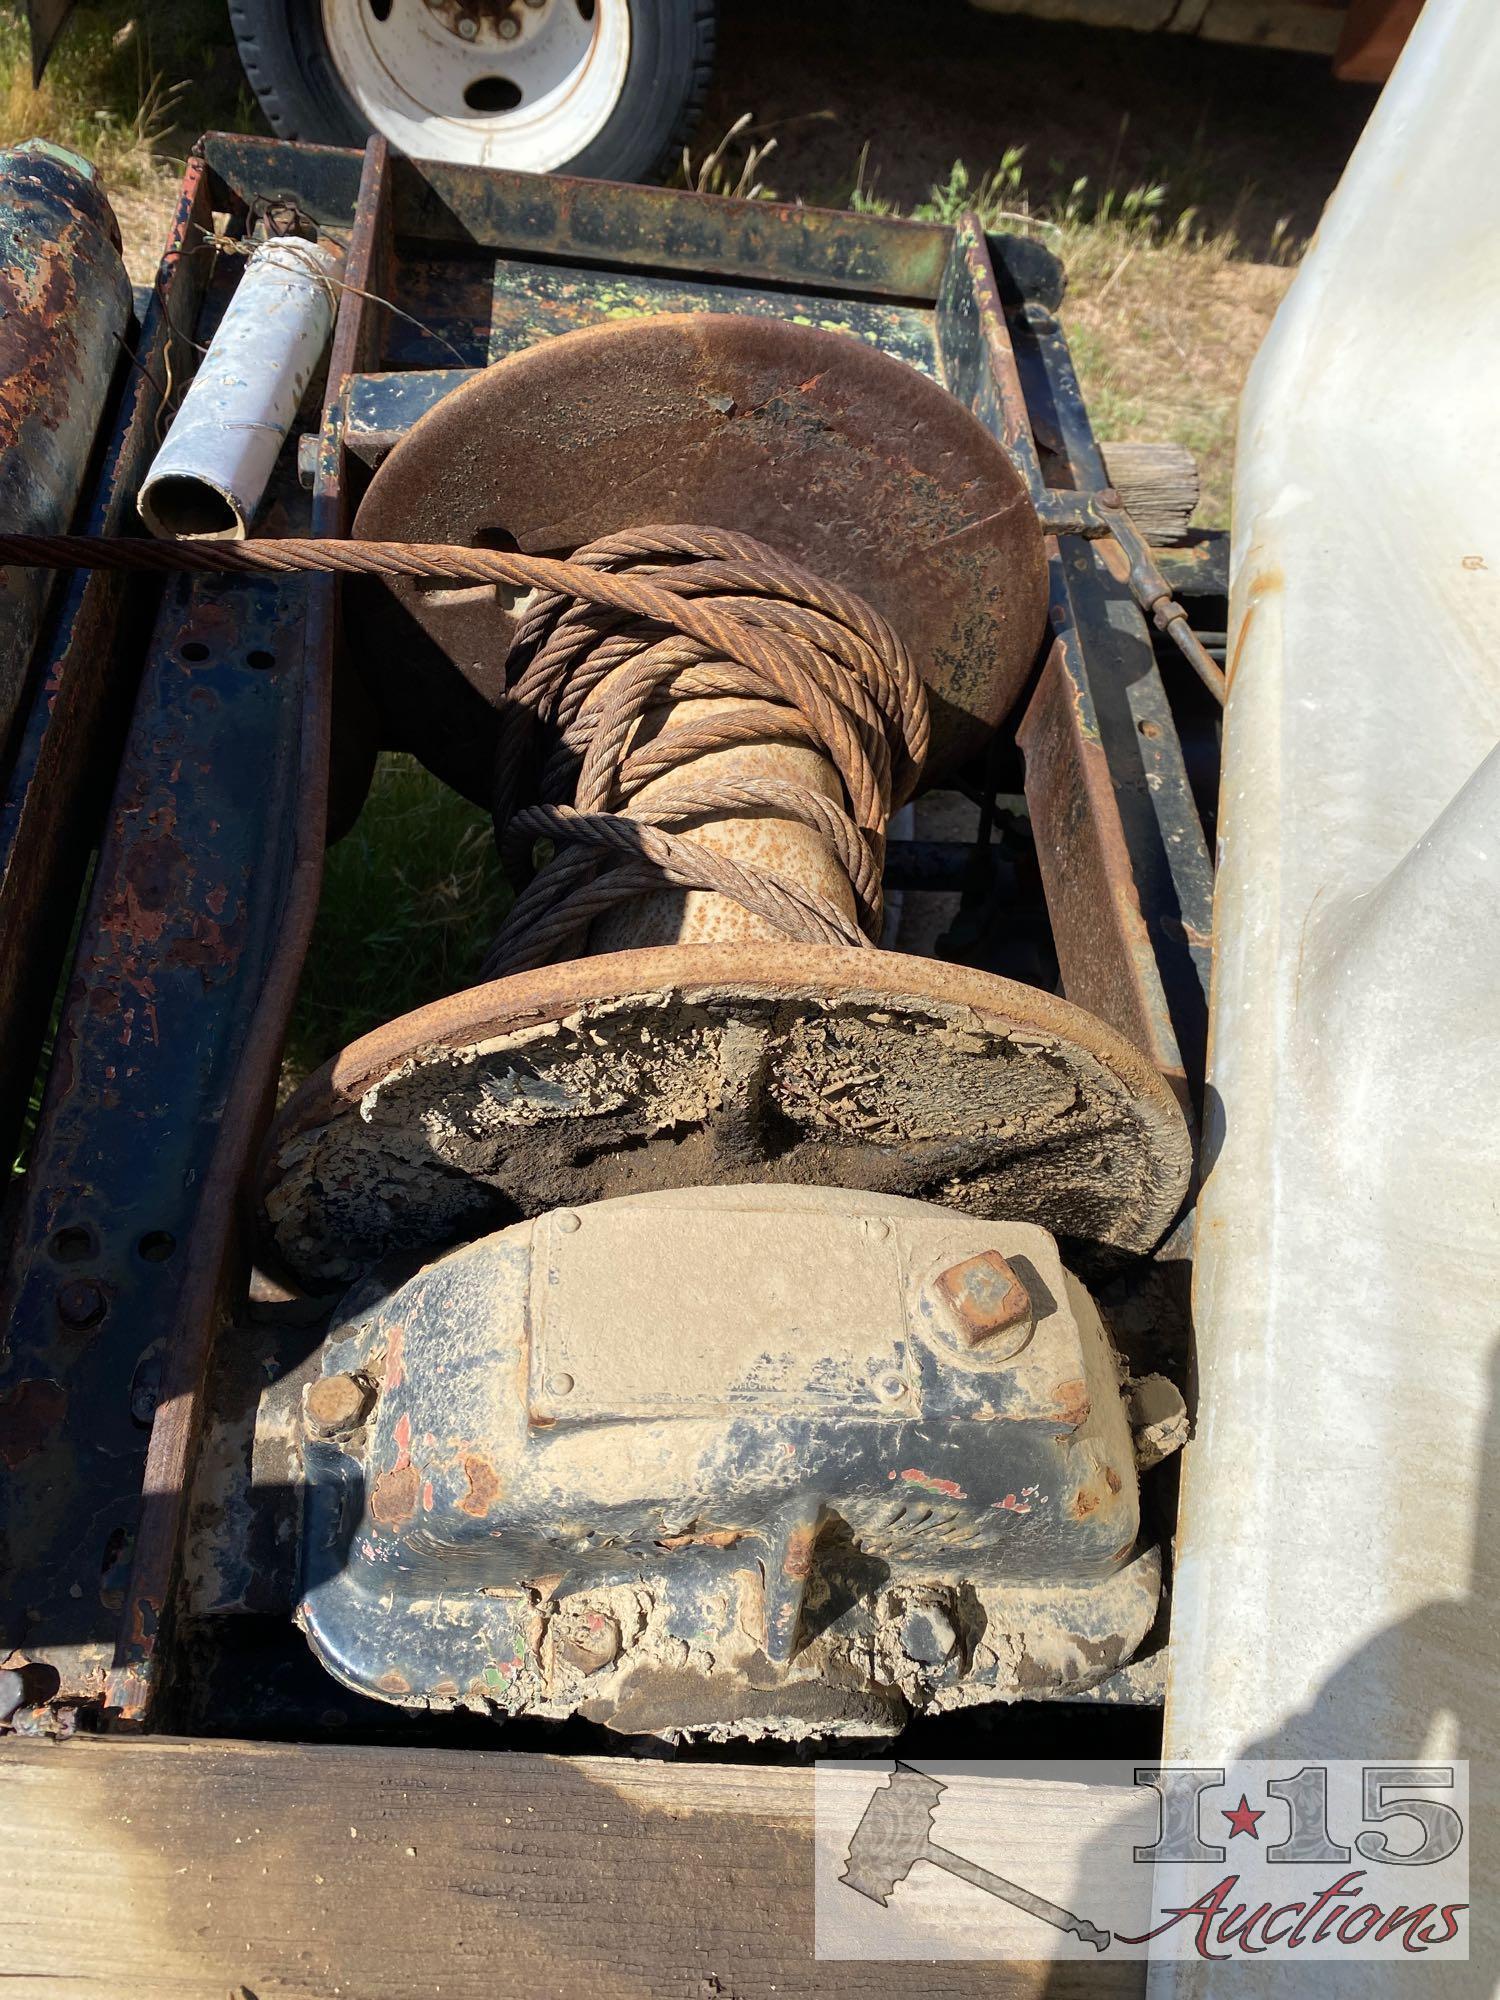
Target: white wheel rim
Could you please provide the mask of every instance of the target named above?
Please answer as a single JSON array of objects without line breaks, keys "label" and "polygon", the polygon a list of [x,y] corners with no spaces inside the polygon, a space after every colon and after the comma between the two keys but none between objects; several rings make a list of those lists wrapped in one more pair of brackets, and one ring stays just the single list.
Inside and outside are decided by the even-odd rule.
[{"label": "white wheel rim", "polygon": [[330,54],[342,82],[372,126],[412,156],[546,172],[574,160],[604,127],[623,89],[630,51],[629,0],[455,0],[322,0],[323,23]]}]

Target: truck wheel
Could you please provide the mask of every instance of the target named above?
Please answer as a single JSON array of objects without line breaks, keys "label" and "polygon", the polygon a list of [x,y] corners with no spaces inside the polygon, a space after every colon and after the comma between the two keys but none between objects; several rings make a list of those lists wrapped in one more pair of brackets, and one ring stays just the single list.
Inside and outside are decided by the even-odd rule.
[{"label": "truck wheel", "polygon": [[626,180],[647,178],[664,166],[685,141],[708,84],[713,56],[715,0],[230,0],[230,15],[245,71],[273,130],[284,138],[361,145],[373,128],[414,157]]}]

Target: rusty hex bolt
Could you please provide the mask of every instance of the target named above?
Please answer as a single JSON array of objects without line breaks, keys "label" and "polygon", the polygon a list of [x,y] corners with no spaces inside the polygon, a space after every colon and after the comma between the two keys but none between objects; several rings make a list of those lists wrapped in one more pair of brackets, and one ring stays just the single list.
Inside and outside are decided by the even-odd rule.
[{"label": "rusty hex bolt", "polygon": [[74,1280],[60,1287],[56,1296],[56,1306],[59,1317],[70,1328],[81,1331],[94,1327],[105,1317],[106,1301],[100,1285],[92,1280]]},{"label": "rusty hex bolt", "polygon": [[948,1268],[936,1279],[936,1289],[947,1308],[954,1328],[965,1347],[984,1350],[987,1358],[1006,1359],[1020,1352],[1034,1331],[1034,1309],[1027,1289],[1005,1258],[991,1249]]},{"label": "rusty hex bolt", "polygon": [[309,1386],[305,1395],[305,1410],[309,1425],[319,1436],[330,1437],[352,1430],[367,1414],[373,1400],[372,1386],[362,1377],[346,1372],[321,1378]]}]

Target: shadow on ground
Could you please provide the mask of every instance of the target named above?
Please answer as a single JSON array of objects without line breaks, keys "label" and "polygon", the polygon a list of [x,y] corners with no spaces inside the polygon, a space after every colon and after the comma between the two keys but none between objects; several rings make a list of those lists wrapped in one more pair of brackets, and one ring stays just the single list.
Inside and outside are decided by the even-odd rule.
[{"label": "shadow on ground", "polygon": [[1060,201],[1081,174],[1094,190],[1162,182],[1168,216],[1192,204],[1209,233],[1233,228],[1247,257],[1265,259],[1277,241],[1278,223],[1297,241],[1310,234],[1373,104],[1374,89],[1337,83],[1325,59],[1208,43],[1186,36],[1109,31],[981,13],[961,0],[865,0],[859,8],[804,0],[721,0],[718,71],[694,151],[705,150],[747,109],[779,142],[765,177],[783,194],[838,206],[847,201],[866,143],[878,194],[904,210],[921,201],[959,158],[976,177],[997,165],[1007,147],[1025,147],[1025,179],[1033,200]]}]

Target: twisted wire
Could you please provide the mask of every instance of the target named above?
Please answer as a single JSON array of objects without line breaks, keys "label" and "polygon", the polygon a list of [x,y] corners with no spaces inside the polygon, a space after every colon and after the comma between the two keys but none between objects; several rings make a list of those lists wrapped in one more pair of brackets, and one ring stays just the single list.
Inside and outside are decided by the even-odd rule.
[{"label": "twisted wire", "polygon": [[[696,627],[598,604],[597,599],[557,588],[540,589],[522,616],[510,652],[495,764],[493,810],[501,852],[513,877],[524,873],[539,838],[557,849],[517,897],[483,969],[487,978],[522,970],[577,950],[589,923],[620,903],[664,886],[720,893],[797,940],[861,947],[879,936],[885,825],[894,801],[913,787],[928,742],[925,692],[898,637],[862,599],[816,577],[751,537],[714,529],[655,527],[607,537],[577,552],[574,567],[624,582],[645,581],[701,617]],[[790,819],[823,835],[850,881],[857,921],[817,891],[708,847],[679,829],[706,815],[750,811]],[[777,742],[805,745],[825,756],[842,781],[843,805],[787,780],[693,776],[690,766],[713,751]],[[715,709],[658,735],[649,732],[668,704],[707,698]],[[523,800],[520,786],[539,768],[538,799]],[[647,784],[657,788],[651,800],[632,803]]]},{"label": "twisted wire", "polygon": [[[493,804],[498,843],[508,865],[523,874],[539,838],[558,848],[518,895],[485,966],[486,977],[528,968],[575,949],[588,924],[613,906],[665,886],[721,893],[797,940],[860,946],[878,938],[885,821],[914,789],[930,740],[926,693],[901,640],[873,607],[744,534],[667,525],[605,537],[564,560],[501,550],[315,538],[186,543],[71,536],[0,535],[0,566],[274,575],[313,573],[505,584],[535,593],[511,644],[495,762]],[[793,820],[824,835],[850,880],[858,923],[816,891],[708,848],[679,829],[702,815],[751,810]],[[845,796],[842,804],[784,780],[681,778],[637,808],[634,795],[713,751],[772,741],[812,747],[834,766]],[[721,707],[665,735],[649,733],[667,704],[709,698]],[[522,797],[523,782],[541,764],[536,798]]]}]

